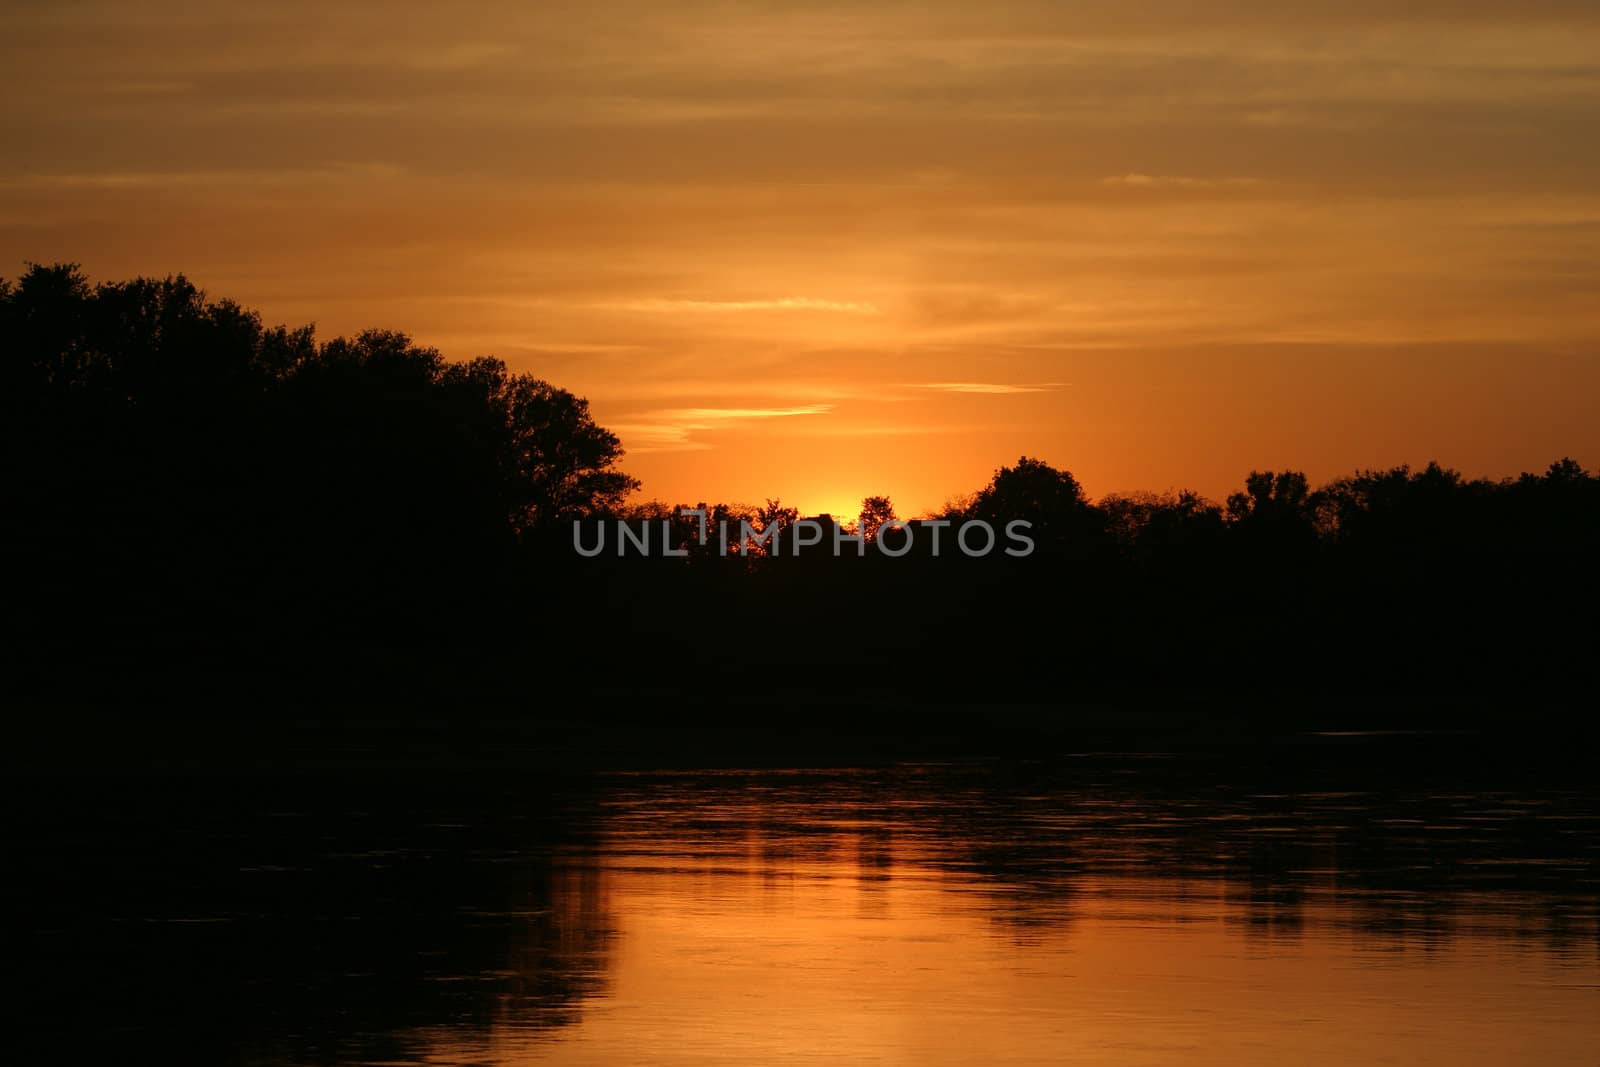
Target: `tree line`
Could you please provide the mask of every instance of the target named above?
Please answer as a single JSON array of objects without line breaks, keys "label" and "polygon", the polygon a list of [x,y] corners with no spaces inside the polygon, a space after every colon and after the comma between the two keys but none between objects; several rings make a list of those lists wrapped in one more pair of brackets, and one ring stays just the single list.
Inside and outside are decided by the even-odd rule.
[{"label": "tree line", "polygon": [[[490,357],[455,363],[393,331],[319,341],[311,328],[266,327],[254,312],[208,297],[183,277],[93,284],[73,265],[34,266],[0,288],[0,396],[7,587],[4,638],[12,687],[38,703],[375,706],[400,701],[554,711],[622,702],[644,714],[685,713],[717,703],[848,699],[909,707],[935,700],[1130,703],[1472,707],[1576,707],[1592,688],[1600,479],[1569,458],[1507,480],[1471,479],[1437,464],[1363,471],[1315,487],[1298,470],[1255,471],[1222,503],[1188,492],[1088,497],[1070,473],[1028,456],[998,469],[988,484],[925,519],[1028,523],[1037,549],[1027,557],[785,558],[758,544],[728,555],[700,543],[688,505],[629,501],[640,485],[620,469],[621,441],[594,422],[583,399]],[[573,521],[664,523],[681,558],[582,558],[572,550]],[[803,516],[777,499],[753,505],[696,502],[711,526],[789,527]],[[869,544],[898,516],[889,496],[871,496],[846,526]]]}]

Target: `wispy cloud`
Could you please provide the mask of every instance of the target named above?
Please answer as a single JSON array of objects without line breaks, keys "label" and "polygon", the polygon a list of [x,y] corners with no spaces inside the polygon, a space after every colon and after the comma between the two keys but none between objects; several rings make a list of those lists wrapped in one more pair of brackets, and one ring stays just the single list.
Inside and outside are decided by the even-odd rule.
[{"label": "wispy cloud", "polygon": [[1205,178],[1189,176],[1164,176],[1135,173],[1102,178],[1100,184],[1111,187],[1150,189],[1216,189],[1256,187],[1262,184],[1261,179],[1244,177]]},{"label": "wispy cloud", "polygon": [[814,311],[867,315],[882,314],[877,306],[869,302],[839,301],[801,297],[784,297],[769,299],[745,300],[715,300],[647,299],[612,303],[604,306],[619,310],[672,313],[677,312]]},{"label": "wispy cloud", "polygon": [[692,435],[698,432],[721,430],[743,422],[829,414],[833,409],[833,404],[812,404],[795,407],[753,408],[704,407],[664,409],[642,413],[640,422],[615,424],[610,428],[620,436],[626,448],[633,453],[703,450],[712,447],[709,443],[695,439]]},{"label": "wispy cloud", "polygon": [[710,379],[680,378],[633,383],[618,392],[632,398],[652,398],[659,402],[672,398],[753,398],[798,404],[815,404],[820,402],[859,399],[879,401],[891,399],[876,388],[830,381],[753,380],[747,375],[739,378]]},{"label": "wispy cloud", "polygon": [[991,428],[980,424],[950,423],[933,424],[923,423],[883,423],[877,424],[831,425],[818,428],[815,432],[818,437],[894,437],[968,434]]},{"label": "wispy cloud", "polygon": [[700,407],[668,410],[665,415],[692,422],[705,422],[714,424],[732,421],[826,414],[832,412],[833,404],[812,404],[802,406],[783,408],[738,408]]},{"label": "wispy cloud", "polygon": [[0,184],[45,188],[78,189],[135,189],[212,188],[237,186],[292,185],[337,182],[367,185],[373,182],[398,179],[407,176],[405,168],[392,163],[373,162],[369,163],[335,163],[324,166],[292,169],[255,169],[168,171],[111,171],[68,173],[27,174],[0,179]]},{"label": "wispy cloud", "polygon": [[951,393],[989,395],[1008,395],[1050,392],[1071,384],[1063,382],[1052,382],[1028,384],[1017,384],[974,382],[936,382],[932,383],[913,383],[915,388],[919,388]]},{"label": "wispy cloud", "polygon": [[501,42],[463,42],[441,46],[406,57],[406,64],[416,69],[427,71],[459,71],[494,65],[497,61],[515,56],[520,49],[515,45]]}]

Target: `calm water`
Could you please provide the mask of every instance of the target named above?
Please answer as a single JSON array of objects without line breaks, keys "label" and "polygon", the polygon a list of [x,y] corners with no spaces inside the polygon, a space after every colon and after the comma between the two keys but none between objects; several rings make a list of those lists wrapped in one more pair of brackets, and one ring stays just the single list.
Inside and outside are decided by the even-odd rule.
[{"label": "calm water", "polygon": [[633,1063],[1594,1064],[1600,1056],[1600,802],[1588,787],[1555,777],[1373,759],[1336,747],[1215,757],[1103,756],[862,770],[499,776],[414,783],[377,778],[113,780],[41,791],[11,812],[27,930],[9,953],[26,976],[27,1062],[397,1063]]}]

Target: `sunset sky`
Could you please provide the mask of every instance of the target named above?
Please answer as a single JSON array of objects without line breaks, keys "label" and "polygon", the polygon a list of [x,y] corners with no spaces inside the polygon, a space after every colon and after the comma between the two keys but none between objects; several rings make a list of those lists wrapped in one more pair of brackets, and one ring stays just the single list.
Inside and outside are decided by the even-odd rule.
[{"label": "sunset sky", "polygon": [[1253,467],[1299,466],[1317,481],[1362,467],[1438,459],[1471,475],[1506,476],[1568,454],[1593,469],[1600,453],[1600,7],[1591,0],[1216,2],[625,3],[506,0],[477,4],[9,0],[0,6],[0,59],[10,77],[0,120],[0,275],[15,277],[27,261],[77,260],[94,280],[177,272],[280,323],[315,322],[324,338],[373,326],[402,329],[455,358],[491,353],[589,398],[598,421],[619,433],[644,495],[672,502],[782,498],[809,511],[847,512],[866,493],[889,493],[908,516],[975,488],[1023,452],[1072,470],[1091,493],[1189,487],[1220,498]]}]

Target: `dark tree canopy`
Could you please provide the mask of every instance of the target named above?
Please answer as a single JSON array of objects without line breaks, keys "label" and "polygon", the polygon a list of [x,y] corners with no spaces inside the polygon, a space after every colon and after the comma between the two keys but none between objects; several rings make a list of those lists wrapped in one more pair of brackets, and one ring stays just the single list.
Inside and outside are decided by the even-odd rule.
[{"label": "dark tree canopy", "polygon": [[1087,504],[1081,486],[1069,472],[1055,469],[1043,461],[1022,456],[1014,466],[999,468],[988,486],[979,492],[970,510],[973,516],[993,521],[1005,521],[1016,518],[1043,521],[1080,512]]},{"label": "dark tree canopy", "polygon": [[202,662],[257,663],[354,653],[409,657],[420,645],[482,634],[495,641],[517,576],[517,545],[569,518],[615,507],[638,483],[615,468],[622,454],[618,438],[594,423],[584,400],[489,357],[455,363],[397,332],[375,330],[318,344],[311,329],[264,328],[258,316],[226,301],[212,301],[183,277],[92,285],[72,265],[36,266],[0,290],[0,389],[7,546],[24,565],[9,619],[19,647],[38,642],[57,648],[98,644],[144,662],[177,648]]},{"label": "dark tree canopy", "polygon": [[1070,472],[1056,469],[1043,461],[1023,456],[1012,466],[1003,466],[997,470],[988,486],[984,487],[960,513],[963,518],[985,520],[998,530],[1016,519],[1031,523],[1041,551],[1051,554],[1066,552],[1077,555],[1090,550],[1101,538],[1104,525],[1104,516],[1091,506],[1078,482]]},{"label": "dark tree canopy", "polygon": [[860,525],[859,533],[870,542],[875,541],[879,531],[884,525],[896,519],[894,507],[889,497],[885,495],[864,497],[858,518]]},{"label": "dark tree canopy", "polygon": [[616,506],[638,483],[615,468],[622,455],[619,439],[593,422],[586,401],[490,357],[452,364],[433,349],[416,346],[404,333],[375,330],[318,344],[311,329],[263,328],[259,317],[227,301],[212,302],[182,276],[91,286],[74,265],[36,266],[0,293],[0,331],[7,407],[44,433],[74,420],[113,420],[124,434],[153,434],[163,422],[223,432],[243,415],[277,410],[279,440],[257,444],[314,454],[300,457],[309,464],[329,464],[352,479],[433,479],[432,488],[442,491],[447,480],[465,482],[458,490],[496,508],[513,531],[529,530]]},{"label": "dark tree canopy", "polygon": [[[1188,492],[1088,497],[1072,473],[1026,455],[936,516],[951,524],[1029,522],[1037,551],[1023,558],[914,550],[892,559],[870,542],[895,511],[887,495],[864,500],[863,552],[801,559],[742,538],[743,529],[791,528],[802,516],[783,504],[699,503],[712,539],[677,504],[624,502],[637,483],[618,469],[619,439],[595,424],[583,399],[489,357],[455,363],[391,330],[319,342],[310,328],[265,327],[253,312],[207,297],[182,277],[91,285],[74,266],[35,267],[0,288],[0,530],[8,571],[0,612],[11,682],[42,700],[189,701],[228,708],[254,693],[273,704],[409,701],[453,709],[488,694],[521,707],[556,708],[618,696],[660,715],[721,700],[890,695],[911,702],[1256,702],[1276,710],[1315,702],[1447,707],[1487,701],[1553,704],[1592,687],[1600,572],[1600,480],[1572,458],[1505,480],[1471,479],[1438,465],[1360,471],[1318,487],[1297,470],[1253,471],[1222,506]],[[576,555],[567,519],[621,519],[673,556]],[[748,552],[720,553],[720,530]]]}]

